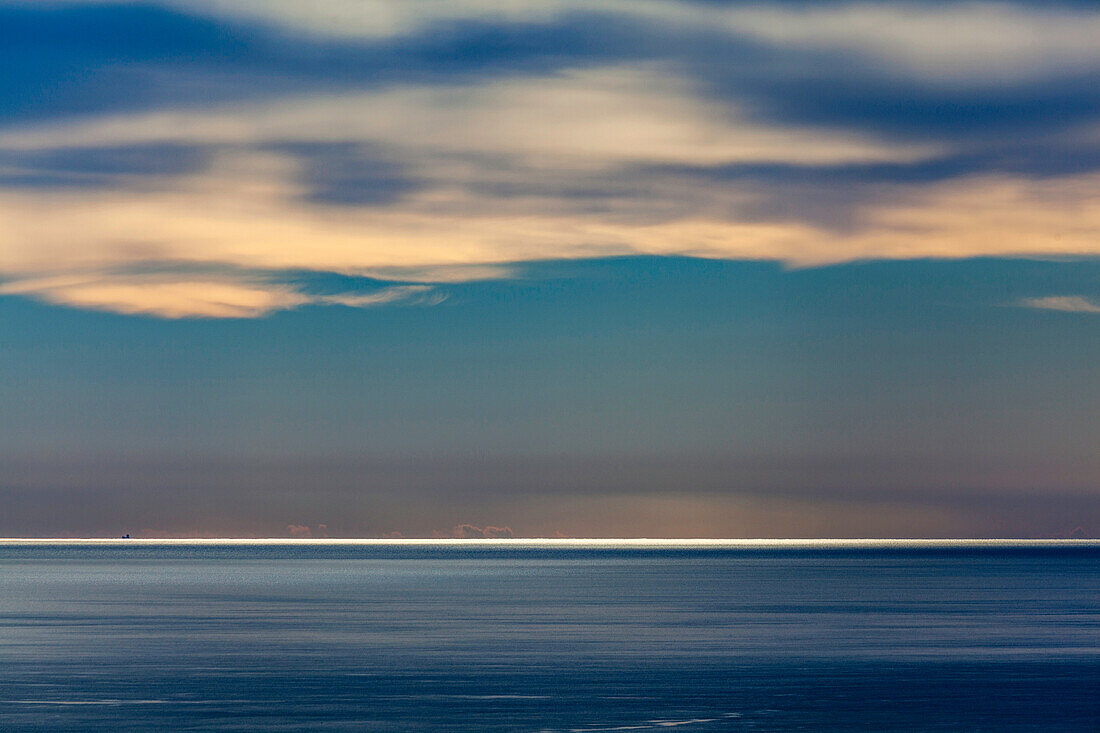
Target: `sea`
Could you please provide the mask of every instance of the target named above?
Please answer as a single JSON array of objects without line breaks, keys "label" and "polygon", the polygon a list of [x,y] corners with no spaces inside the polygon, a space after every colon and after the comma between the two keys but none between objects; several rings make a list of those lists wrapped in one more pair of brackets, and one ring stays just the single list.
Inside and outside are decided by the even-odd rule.
[{"label": "sea", "polygon": [[605,731],[1100,731],[1100,542],[762,542],[546,541],[326,542],[0,541],[0,732],[43,731],[512,731],[593,733]]}]

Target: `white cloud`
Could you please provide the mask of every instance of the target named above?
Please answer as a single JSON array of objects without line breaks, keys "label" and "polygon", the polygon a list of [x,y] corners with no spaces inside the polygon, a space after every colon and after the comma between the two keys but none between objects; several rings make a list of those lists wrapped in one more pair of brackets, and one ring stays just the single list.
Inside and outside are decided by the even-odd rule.
[{"label": "white cloud", "polygon": [[751,111],[704,99],[687,82],[650,65],[573,71],[550,77],[500,80],[480,86],[420,86],[334,96],[309,96],[265,104],[228,106],[195,112],[159,112],[50,124],[0,133],[0,148],[17,149],[175,142],[210,144],[251,144],[284,141],[358,141],[435,160],[440,154],[506,156],[540,168],[592,169],[623,162],[706,164],[737,162],[832,163],[857,162],[911,162],[943,152],[935,145],[893,142],[871,136],[805,126],[785,126],[751,121]]},{"label": "white cloud", "polygon": [[[874,258],[1069,255],[1100,256],[1100,175],[1034,180],[1001,176],[968,178],[940,184],[893,186],[889,203],[876,199],[859,207],[848,230],[840,232],[784,218],[753,215],[754,186],[623,174],[632,164],[713,165],[732,163],[828,164],[918,161],[949,150],[811,127],[756,123],[750,110],[717,104],[656,65],[568,71],[553,77],[497,80],[477,87],[419,86],[184,112],[158,112],[0,129],[0,150],[179,142],[217,148],[211,168],[152,186],[112,189],[0,189],[0,294],[30,296],[70,306],[171,317],[250,317],[313,303],[356,306],[416,300],[429,302],[439,294],[409,286],[363,295],[310,295],[273,280],[179,274],[117,275],[153,264],[184,263],[193,269],[254,271],[311,270],[432,284],[507,275],[516,262],[636,254],[775,260],[804,265]],[[312,204],[301,159],[277,146],[278,142],[354,142],[399,160],[418,183],[394,202],[364,207]],[[796,44],[871,30],[830,25],[825,16],[815,33],[799,28],[829,10],[758,10],[736,10],[761,34],[775,20],[788,36],[775,41]],[[598,201],[557,193],[551,184],[583,184],[590,176],[600,190]],[[971,14],[1018,12],[986,5],[966,7]],[[799,12],[802,20],[766,14]],[[494,186],[514,189],[507,196],[494,193]]]},{"label": "white cloud", "polygon": [[659,0],[318,0],[170,0],[168,4],[191,10],[197,8],[227,16],[266,20],[299,30],[331,36],[371,38],[390,37],[411,33],[441,22],[475,20],[504,23],[546,22],[573,12],[595,12],[662,25],[753,37],[782,46],[830,50],[888,64],[899,71],[931,80],[962,84],[1011,81],[1079,71],[1100,66],[1100,11],[1079,8],[1054,10],[995,2],[934,3],[930,2],[855,3],[794,7],[780,3],[722,6]]},{"label": "white cloud", "polygon": [[1045,297],[1029,298],[1022,301],[1022,306],[1039,309],[1078,313],[1091,313],[1100,314],[1100,303],[1081,296],[1049,296]]},{"label": "white cloud", "polygon": [[[795,6],[774,2],[728,5],[681,2],[670,0],[309,0],[159,0],[160,5],[186,12],[204,12],[225,18],[264,22],[296,31],[330,37],[369,39],[392,38],[424,30],[436,24],[458,21],[481,21],[506,24],[547,22],[582,11],[650,22],[657,26],[728,33],[733,38],[747,36],[783,47],[831,51],[891,67],[899,73],[941,83],[971,85],[1036,79],[1100,68],[1100,11],[1079,6],[1071,8],[1027,7],[1005,2],[858,2]],[[34,5],[70,3],[74,0],[35,0]],[[106,4],[114,0],[76,0],[88,4]]]},{"label": "white cloud", "polygon": [[729,30],[746,34],[784,46],[837,51],[887,63],[897,70],[926,79],[954,84],[972,85],[1040,78],[1053,74],[1075,73],[1100,66],[1100,13],[1094,10],[1037,9],[990,2],[945,3],[859,3],[822,7],[794,7],[768,4],[730,9],[725,16]]},{"label": "white cloud", "polygon": [[[432,283],[501,277],[513,262],[642,252],[673,253],[736,251],[746,256],[766,256],[782,242],[814,233],[791,225],[695,220],[681,208],[688,197],[695,213],[728,208],[736,197],[693,189],[645,193],[648,182],[635,183],[644,195],[606,196],[603,214],[585,213],[586,202],[537,190],[541,182],[613,175],[616,167],[633,163],[701,164],[733,161],[780,161],[810,163],[880,160],[908,161],[933,151],[806,128],[776,128],[752,123],[693,95],[688,84],[653,69],[618,67],[468,88],[422,87],[192,112],[162,112],[62,123],[0,133],[0,150],[190,142],[220,150],[209,169],[149,186],[124,179],[129,188],[84,190],[0,188],[0,276],[8,280],[0,294],[20,294],[80,307],[165,316],[246,317],[312,303],[370,305],[382,298],[408,300],[414,290],[392,290],[370,295],[312,297],[273,282],[220,278],[103,275],[151,263],[180,262],[217,268],[268,271],[299,269],[346,273],[399,281]],[[300,160],[277,145],[286,142],[355,141],[399,159],[424,186],[395,203],[367,208],[311,205]],[[534,194],[501,198],[476,191],[494,186],[533,186]]]},{"label": "white cloud", "polygon": [[330,295],[314,295],[310,297],[308,302],[315,304],[328,305],[338,305],[357,308],[400,302],[416,302],[433,305],[442,302],[445,296],[437,292],[431,286],[417,285],[408,285],[404,286],[393,286],[363,294],[345,293]]}]

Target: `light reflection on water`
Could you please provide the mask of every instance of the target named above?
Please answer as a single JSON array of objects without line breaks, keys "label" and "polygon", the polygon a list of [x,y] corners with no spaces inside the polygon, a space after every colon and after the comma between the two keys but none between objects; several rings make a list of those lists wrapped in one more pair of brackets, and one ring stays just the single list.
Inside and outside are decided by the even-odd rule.
[{"label": "light reflection on water", "polygon": [[122,545],[0,544],[0,730],[666,730],[1093,730],[1100,713],[1095,693],[1100,662],[1100,546],[610,547],[483,545]]}]

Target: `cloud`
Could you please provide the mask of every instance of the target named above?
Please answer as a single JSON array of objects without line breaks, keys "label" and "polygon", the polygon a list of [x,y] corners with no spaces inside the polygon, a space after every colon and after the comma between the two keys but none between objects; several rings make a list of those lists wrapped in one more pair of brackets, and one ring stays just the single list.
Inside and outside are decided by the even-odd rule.
[{"label": "cloud", "polygon": [[291,524],[286,527],[287,533],[293,538],[303,539],[312,538],[313,534],[310,526]]},{"label": "cloud", "polygon": [[167,144],[123,146],[64,147],[31,150],[0,150],[0,187],[43,188],[76,187],[115,187],[165,185],[162,178],[200,172],[207,164],[206,150],[202,146]]},{"label": "cloud", "polygon": [[886,62],[901,72],[939,83],[968,86],[993,83],[1012,83],[1032,78],[1079,73],[1100,66],[1100,50],[1095,41],[1100,31],[1100,13],[1080,8],[1028,7],[989,2],[945,3],[909,2],[885,4],[854,2],[796,7],[775,3],[732,7],[723,12],[729,31],[748,35],[783,46],[831,50],[865,58],[869,62]]},{"label": "cloud", "polygon": [[255,317],[272,311],[297,307],[309,301],[305,297],[289,288],[280,286],[266,286],[222,280],[181,279],[172,277],[57,276],[19,280],[0,284],[0,294],[30,296],[52,303],[129,314],[153,315],[168,318],[196,317],[227,318]]},{"label": "cloud", "polygon": [[126,314],[155,316],[165,318],[249,318],[308,305],[336,305],[359,308],[399,302],[433,304],[440,302],[443,296],[431,292],[431,287],[420,285],[386,287],[367,293],[309,294],[284,284],[244,278],[191,278],[172,275],[119,275],[109,274],[31,278],[0,283],[0,295],[21,295],[56,304]]},{"label": "cloud", "polygon": [[[550,21],[568,12],[584,9],[585,5],[575,0],[544,0],[538,3],[516,2],[509,0],[407,0],[403,2],[388,0],[326,0],[320,3],[303,4],[294,0],[190,0],[171,4],[183,7],[199,7],[209,12],[264,21],[274,21],[291,28],[331,36],[378,38],[411,34],[430,26],[454,22],[534,23]],[[604,0],[595,0],[586,5],[595,10],[613,9],[613,4]]]},{"label": "cloud", "polygon": [[536,4],[498,0],[328,0],[306,4],[292,0],[189,0],[167,3],[185,10],[199,9],[233,18],[276,22],[292,29],[333,37],[372,39],[409,35],[448,24],[478,22],[502,25],[547,24],[580,14],[603,15],[681,29],[723,31],[733,38],[748,37],[787,47],[832,50],[889,63],[900,70],[934,80],[955,83],[972,83],[974,79],[1002,81],[1095,68],[1100,62],[1100,50],[1094,40],[1100,32],[1100,13],[1082,7],[978,2],[951,4],[900,2],[887,5],[864,2],[831,2],[822,4],[738,2],[716,3],[663,0],[542,0]]},{"label": "cloud", "polygon": [[512,156],[539,168],[593,168],[624,162],[700,164],[742,162],[824,163],[921,160],[941,152],[935,144],[898,142],[818,127],[754,122],[750,110],[705,98],[686,81],[649,64],[569,71],[553,77],[496,81],[476,86],[426,85],[340,95],[308,95],[285,101],[230,106],[193,112],[159,112],[45,124],[0,134],[0,147],[19,150],[81,145],[86,146],[283,143],[282,150],[309,152],[308,143],[342,146],[346,157],[348,140],[368,143],[384,150],[422,151],[422,156]]},{"label": "cloud", "polygon": [[464,87],[494,79],[544,76],[605,65],[654,61],[691,76],[722,103],[754,101],[776,123],[855,124],[865,131],[916,123],[905,131],[917,137],[931,129],[969,126],[972,132],[987,133],[993,122],[1027,121],[1044,129],[1095,116],[1100,95],[1088,82],[1100,67],[1100,53],[1093,42],[1100,13],[1080,3],[796,3],[550,0],[534,4],[507,0],[331,0],[310,3],[249,0],[165,0],[158,5],[41,2],[0,5],[0,61],[10,82],[0,88],[0,107],[9,125],[115,111],[195,109],[300,96],[305,92],[337,94],[435,83]]},{"label": "cloud", "polygon": [[1028,298],[1021,302],[1026,307],[1038,309],[1077,313],[1100,313],[1100,303],[1082,296],[1048,296],[1044,297]]},{"label": "cloud", "polygon": [[[1100,65],[1100,13],[1081,4],[774,3],[577,0],[519,3],[502,0],[168,1],[133,7],[94,2],[0,4],[0,63],[10,70],[0,98],[0,295],[33,297],[75,307],[166,317],[254,317],[303,306],[438,302],[444,291],[419,286],[516,275],[532,261],[640,254],[771,260],[808,265],[877,258],[1099,255],[1100,96],[1091,80]],[[293,281],[299,271],[374,278],[394,285],[362,292],[312,292]]]},{"label": "cloud", "polygon": [[307,199],[324,204],[363,205],[382,205],[392,203],[420,187],[420,183],[406,171],[403,164],[368,144],[348,142],[338,143],[303,143],[299,142],[276,147],[300,160],[302,164],[301,181],[310,188]]},{"label": "cloud", "polygon": [[321,305],[338,305],[355,308],[401,302],[434,305],[442,303],[446,296],[436,291],[432,287],[421,285],[388,286],[369,293],[359,294],[345,293],[330,295],[313,295],[308,298],[310,303]]},{"label": "cloud", "polygon": [[501,538],[510,538],[514,537],[513,531],[509,526],[499,527],[489,525],[483,528],[478,527],[470,524],[460,524],[452,529],[450,536],[459,539],[478,539]]},{"label": "cloud", "polygon": [[[657,180],[628,196],[608,198],[594,208],[591,201],[538,196],[502,199],[475,189],[457,191],[453,184],[424,189],[382,209],[319,206],[303,200],[291,160],[273,153],[228,157],[201,175],[184,179],[172,190],[83,192],[0,191],[0,270],[6,277],[5,294],[36,294],[55,301],[127,312],[247,314],[322,302],[286,286],[235,279],[196,282],[193,276],[108,276],[101,274],[159,262],[271,272],[298,270],[342,273],[393,280],[474,279],[500,272],[494,268],[530,261],[636,254],[775,260],[802,265],[875,258],[1065,255],[1100,255],[1100,174],[1033,180],[1007,176],[972,177],[931,185],[894,186],[890,197],[857,204],[845,231],[776,216],[750,215],[760,194],[751,187],[668,186]],[[423,291],[402,290],[402,297],[423,296]]]},{"label": "cloud", "polygon": [[319,538],[324,539],[329,537],[329,529],[327,524],[322,523],[314,526],[294,524],[293,523],[286,526],[286,532],[291,538],[300,539],[310,539]]}]

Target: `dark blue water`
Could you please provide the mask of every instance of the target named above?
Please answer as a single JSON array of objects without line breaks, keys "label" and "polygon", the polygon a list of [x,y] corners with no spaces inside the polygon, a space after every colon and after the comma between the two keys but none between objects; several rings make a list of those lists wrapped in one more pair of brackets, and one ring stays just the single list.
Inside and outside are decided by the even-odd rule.
[{"label": "dark blue water", "polygon": [[317,546],[155,546],[0,545],[0,727],[1,731],[645,731],[951,731],[1100,730],[1100,547],[784,549],[639,549]]}]

